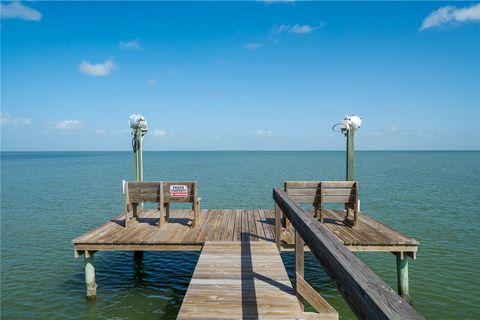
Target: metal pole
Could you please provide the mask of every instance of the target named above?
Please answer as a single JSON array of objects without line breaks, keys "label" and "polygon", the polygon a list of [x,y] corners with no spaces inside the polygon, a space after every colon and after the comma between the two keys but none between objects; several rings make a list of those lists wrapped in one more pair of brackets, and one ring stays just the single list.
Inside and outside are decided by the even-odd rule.
[{"label": "metal pole", "polygon": [[354,179],[354,139],[355,129],[351,128],[347,130],[347,135],[346,133],[347,139],[346,161],[346,181],[353,181]]},{"label": "metal pole", "polygon": [[[142,131],[140,128],[136,128],[134,132],[134,152],[135,180],[138,181],[143,181],[143,169],[142,148]],[[139,203],[139,209],[142,210],[143,208],[143,203]]]},{"label": "metal pole", "polygon": [[142,134],[141,129],[137,129],[138,131],[138,144],[139,142],[138,149],[138,155],[137,153],[138,161],[138,181],[143,181],[143,159],[142,152],[143,154],[142,147]]}]

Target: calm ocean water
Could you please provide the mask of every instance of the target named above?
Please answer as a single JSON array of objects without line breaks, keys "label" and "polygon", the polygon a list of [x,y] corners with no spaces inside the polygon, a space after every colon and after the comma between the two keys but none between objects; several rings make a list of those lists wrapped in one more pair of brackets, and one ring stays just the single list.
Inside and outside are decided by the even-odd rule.
[{"label": "calm ocean water", "polygon": [[[74,259],[70,240],[122,212],[123,202],[121,180],[133,180],[133,155],[129,152],[73,152],[17,153],[1,153],[1,319],[82,319],[175,319],[199,255],[195,252],[146,252],[142,266],[135,266],[131,252],[103,252],[96,254],[98,301],[91,303],[86,301],[82,258]],[[410,263],[410,288],[416,309],[429,319],[480,319],[480,279],[478,271],[480,264],[480,164],[480,152],[357,152],[356,176],[360,183],[362,210],[389,225],[421,241],[417,260]],[[342,180],[344,176],[344,152],[144,152],[144,180],[199,180],[203,208],[271,208],[273,203],[271,197],[272,187],[281,186],[284,180]],[[353,315],[313,256],[306,256],[306,278],[339,311],[342,319],[353,319]],[[385,253],[366,253],[358,255],[392,287],[396,289],[395,256]],[[289,272],[293,273],[292,254],[281,254]]]}]

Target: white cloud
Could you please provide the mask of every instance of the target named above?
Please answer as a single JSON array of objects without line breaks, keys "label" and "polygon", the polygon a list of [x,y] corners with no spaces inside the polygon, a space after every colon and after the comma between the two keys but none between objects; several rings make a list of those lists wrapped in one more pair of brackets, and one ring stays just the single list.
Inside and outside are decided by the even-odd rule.
[{"label": "white cloud", "polygon": [[429,16],[425,18],[420,27],[420,31],[427,29],[437,27],[444,25],[458,24],[471,21],[472,22],[480,22],[480,4],[475,4],[471,6],[463,8],[458,8],[454,6],[448,6],[442,7],[432,12]]},{"label": "white cloud", "polygon": [[176,77],[178,74],[178,69],[174,67],[169,67],[167,70],[167,76],[172,77]]},{"label": "white cloud", "polygon": [[49,128],[67,131],[76,130],[81,128],[85,125],[79,120],[65,120],[63,121],[48,121],[47,124]]},{"label": "white cloud", "polygon": [[14,117],[11,115],[7,113],[0,113],[0,124],[3,126],[27,126],[32,124],[32,119],[28,118],[18,117]]},{"label": "white cloud", "polygon": [[278,35],[284,33],[303,34],[307,34],[312,32],[324,26],[325,22],[321,22],[320,24],[316,26],[295,24],[296,25],[287,25],[283,24],[279,26],[274,28],[273,35]]},{"label": "white cloud", "polygon": [[249,50],[256,50],[263,46],[263,44],[261,43],[246,43],[242,45],[243,48]]},{"label": "white cloud", "polygon": [[259,130],[261,129],[257,130],[251,133],[256,136],[262,136],[267,137],[272,136],[275,134],[271,131],[267,130]]},{"label": "white cloud", "polygon": [[104,129],[93,129],[94,132],[99,135],[104,135],[106,134],[106,130]]},{"label": "white cloud", "polygon": [[16,19],[14,18],[30,21],[40,21],[43,15],[38,11],[32,8],[25,6],[18,1],[14,1],[8,4],[0,3],[0,15],[2,19]]},{"label": "white cloud", "polygon": [[125,129],[121,130],[113,130],[110,132],[114,135],[122,136],[126,136],[130,134],[131,134],[131,133],[130,129]]},{"label": "white cloud", "polygon": [[136,39],[135,39],[128,41],[120,41],[119,46],[120,48],[130,50],[140,50],[144,48],[140,45],[139,40],[137,37]]},{"label": "white cloud", "polygon": [[167,132],[163,130],[159,129],[154,129],[152,133],[153,133],[153,136],[158,137],[163,137],[167,135]]},{"label": "white cloud", "polygon": [[79,70],[82,72],[92,76],[104,76],[108,75],[114,70],[118,69],[118,66],[114,64],[113,60],[112,59],[108,59],[103,62],[104,63],[93,64],[89,62],[84,60],[79,66]]},{"label": "white cloud", "polygon": [[158,85],[158,81],[153,79],[147,79],[147,81],[146,81],[148,85],[154,87]]}]

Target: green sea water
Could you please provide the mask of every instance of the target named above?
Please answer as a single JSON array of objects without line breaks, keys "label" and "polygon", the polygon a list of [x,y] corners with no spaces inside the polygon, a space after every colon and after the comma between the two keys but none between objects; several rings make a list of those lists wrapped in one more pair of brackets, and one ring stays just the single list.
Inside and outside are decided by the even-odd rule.
[{"label": "green sea water", "polygon": [[[89,303],[85,298],[83,259],[73,258],[72,239],[112,218],[122,211],[123,201],[121,180],[133,180],[133,155],[129,152],[58,152],[25,153],[3,152],[1,156],[1,319],[175,319],[198,258],[199,252],[146,252],[141,266],[136,266],[130,252],[100,252],[95,255],[98,301]],[[398,230],[421,241],[417,260],[410,263],[410,288],[415,308],[428,319],[480,319],[480,209],[480,152],[356,152],[356,177],[360,182],[362,210]],[[202,208],[272,208],[272,187],[281,186],[284,180],[344,180],[344,152],[144,152],[144,180],[199,180]],[[339,312],[342,319],[355,318],[318,263],[311,255],[306,255],[306,278]],[[391,286],[396,289],[395,256],[387,253],[363,253],[358,256]],[[291,276],[293,270],[292,253],[283,253],[282,257]]]}]

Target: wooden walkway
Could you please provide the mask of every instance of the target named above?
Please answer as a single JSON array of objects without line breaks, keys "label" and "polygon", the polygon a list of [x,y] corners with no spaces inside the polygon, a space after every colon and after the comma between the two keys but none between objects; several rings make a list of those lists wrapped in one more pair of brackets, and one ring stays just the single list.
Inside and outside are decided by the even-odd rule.
[{"label": "wooden walkway", "polygon": [[[244,210],[235,210],[227,209],[217,210],[205,209],[201,211],[201,222],[197,228],[191,228],[193,215],[191,210],[173,210],[168,224],[163,224],[160,228],[155,226],[159,216],[158,210],[146,210],[140,214],[139,222],[124,229],[123,215],[109,221],[103,225],[73,240],[74,249],[77,256],[85,251],[118,250],[201,250],[206,241],[226,241],[275,242],[275,221],[273,210],[264,209]],[[418,242],[364,214],[360,214],[358,226],[354,228],[347,226],[342,222],[344,213],[340,211],[325,210],[325,226],[334,234],[352,251],[375,251],[416,253]],[[282,235],[282,245],[283,249],[293,248],[293,228],[287,228]]]},{"label": "wooden walkway", "polygon": [[299,303],[275,244],[266,242],[233,241],[227,242],[218,242],[206,241],[178,315],[177,319],[338,319],[338,313],[325,302],[325,309],[323,313],[306,313],[301,310]]}]

